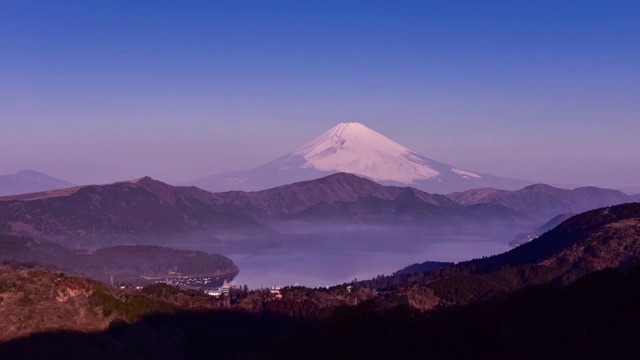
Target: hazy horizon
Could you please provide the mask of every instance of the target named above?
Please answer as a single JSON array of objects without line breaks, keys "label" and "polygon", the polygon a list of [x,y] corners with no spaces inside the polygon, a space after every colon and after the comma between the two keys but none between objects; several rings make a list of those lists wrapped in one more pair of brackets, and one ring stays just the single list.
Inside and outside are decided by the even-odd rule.
[{"label": "hazy horizon", "polygon": [[105,183],[147,176],[172,183],[258,166],[294,150],[340,122],[360,122],[422,155],[471,171],[544,183],[615,188],[638,188],[640,176],[638,134],[640,130],[640,49],[640,6],[633,2],[541,2],[518,4],[493,1],[479,3],[381,2],[324,2],[162,3],[158,2],[69,4],[11,1],[0,4],[0,79],[0,124],[5,136],[0,144],[0,176],[28,168],[77,184]]}]

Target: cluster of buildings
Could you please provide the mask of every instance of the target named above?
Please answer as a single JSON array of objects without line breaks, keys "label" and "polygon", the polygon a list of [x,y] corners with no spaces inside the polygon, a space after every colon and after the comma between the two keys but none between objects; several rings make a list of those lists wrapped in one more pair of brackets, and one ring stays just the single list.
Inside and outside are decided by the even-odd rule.
[{"label": "cluster of buildings", "polygon": [[228,281],[228,280],[225,279],[223,284],[221,287],[205,290],[206,294],[211,296],[218,297],[222,295],[228,296],[229,294],[230,289],[236,289],[236,285],[233,281],[230,285]]},{"label": "cluster of buildings", "polygon": [[197,288],[210,286],[220,280],[218,278],[206,277],[166,277],[168,278],[156,280],[155,283],[164,283],[176,286],[191,288]]},{"label": "cluster of buildings", "polygon": [[282,286],[273,286],[269,289],[271,294],[277,299],[282,299],[283,296],[282,296],[281,292]]}]

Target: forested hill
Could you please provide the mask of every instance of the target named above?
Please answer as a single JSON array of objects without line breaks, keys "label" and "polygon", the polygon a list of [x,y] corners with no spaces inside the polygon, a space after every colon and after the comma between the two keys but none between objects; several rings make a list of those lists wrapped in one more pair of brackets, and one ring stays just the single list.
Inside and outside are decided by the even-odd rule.
[{"label": "forested hill", "polygon": [[538,238],[526,244],[520,246],[508,252],[485,259],[476,260],[460,264],[460,267],[470,268],[475,273],[487,273],[508,266],[515,266],[533,264],[564,266],[572,266],[579,263],[583,266],[588,266],[598,270],[603,268],[624,266],[636,262],[640,257],[640,203],[630,203],[589,211],[570,218]]},{"label": "forested hill", "polygon": [[414,274],[412,282],[405,282],[384,291],[384,298],[397,302],[399,296],[416,308],[425,309],[456,304],[463,304],[488,299],[494,296],[511,292],[527,286],[546,283],[568,284],[590,273],[607,268],[626,268],[640,264],[640,203],[631,203],[591,211],[574,216],[540,237],[528,243],[503,254],[461,263],[454,266],[438,269],[422,274]]},{"label": "forested hill", "polygon": [[[403,304],[390,308],[380,308],[376,302],[366,302],[354,307],[342,307],[320,320],[299,319],[273,314],[256,315],[244,312],[216,311],[183,312],[170,304],[150,298],[143,294],[124,302],[107,292],[99,291],[85,298],[86,316],[96,313],[103,319],[105,309],[120,309],[106,320],[127,310],[135,314],[149,314],[134,322],[113,320],[107,330],[93,332],[77,331],[40,333],[0,344],[0,355],[4,359],[37,359],[41,358],[80,359],[236,359],[477,359],[636,359],[640,357],[640,348],[638,344],[640,315],[640,268],[625,273],[618,270],[605,270],[586,276],[567,286],[549,285],[530,287],[505,296],[470,305],[427,312],[419,312]],[[39,284],[64,284],[64,296],[85,289],[80,280],[38,276]],[[22,301],[17,309],[29,306],[19,293],[8,301]],[[96,330],[107,322],[86,322]],[[16,320],[3,314],[1,321]],[[76,312],[68,314],[70,319],[77,320]],[[63,312],[50,312],[55,316],[65,316]],[[40,322],[44,331],[48,322]],[[66,306],[70,302],[66,301],[57,304]],[[0,314],[4,305],[0,301]]]},{"label": "forested hill", "polygon": [[[640,243],[640,204],[626,204],[577,215],[531,243],[501,255],[450,266],[445,263],[426,263],[409,266],[389,278],[401,280],[377,291],[365,282],[345,284],[326,289],[292,287],[281,289],[281,300],[266,290],[230,294],[229,299],[216,300],[200,292],[186,293],[163,285],[129,293],[80,279],[69,279],[51,272],[4,270],[0,275],[0,315],[7,333],[17,334],[13,324],[25,324],[35,329],[63,315],[76,322],[55,321],[70,329],[84,330],[80,333],[46,333],[0,345],[0,354],[6,358],[34,358],[53,355],[63,358],[81,358],[96,354],[126,359],[141,358],[173,359],[226,358],[230,359],[343,358],[422,358],[431,359],[504,358],[637,358],[640,354],[637,344],[639,314],[638,310],[640,274],[638,251]],[[220,305],[238,312],[192,311],[215,308]],[[83,331],[104,329],[108,321],[108,330],[89,334]],[[46,346],[56,342],[55,355]],[[224,347],[211,346],[223,341]]]},{"label": "forested hill", "polygon": [[135,285],[153,284],[153,280],[146,280],[142,277],[150,278],[183,276],[188,277],[218,277],[220,283],[225,279],[231,279],[237,275],[239,271],[238,267],[229,259],[221,255],[195,251],[180,250],[158,246],[134,245],[109,247],[90,252],[69,249],[62,246],[45,241],[38,241],[24,237],[0,235],[0,260],[38,263],[45,266],[49,265],[61,270],[110,283],[112,275],[115,284],[126,283],[131,283]]}]

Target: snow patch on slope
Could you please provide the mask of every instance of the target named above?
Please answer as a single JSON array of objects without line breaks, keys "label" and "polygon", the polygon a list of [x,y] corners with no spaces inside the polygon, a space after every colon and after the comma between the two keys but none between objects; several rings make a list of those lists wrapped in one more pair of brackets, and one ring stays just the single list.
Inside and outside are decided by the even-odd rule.
[{"label": "snow patch on slope", "polygon": [[359,123],[341,123],[297,150],[291,155],[304,157],[306,162],[301,166],[305,168],[311,168],[322,171],[333,171],[354,173],[365,176],[377,181],[393,181],[410,184],[416,180],[431,179],[441,175],[438,171],[430,167],[418,156],[414,152],[379,133]]},{"label": "snow patch on slope", "polygon": [[467,178],[481,178],[481,176],[475,173],[459,169],[453,168],[452,167],[451,171],[457,174]]}]

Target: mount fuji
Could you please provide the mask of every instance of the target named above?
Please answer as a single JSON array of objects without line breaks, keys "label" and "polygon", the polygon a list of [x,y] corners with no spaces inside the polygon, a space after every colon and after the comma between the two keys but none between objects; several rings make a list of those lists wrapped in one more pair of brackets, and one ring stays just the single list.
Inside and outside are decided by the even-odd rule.
[{"label": "mount fuji", "polygon": [[350,173],[368,178],[384,185],[411,186],[432,193],[446,193],[484,187],[491,187],[503,189],[518,189],[533,183],[527,181],[498,177],[463,169],[424,157],[360,123],[340,123],[315,139],[294,151],[273,161],[253,169],[211,176],[185,183],[184,185],[194,185],[207,190],[216,192],[233,190],[254,191],[317,178],[340,172]]}]

